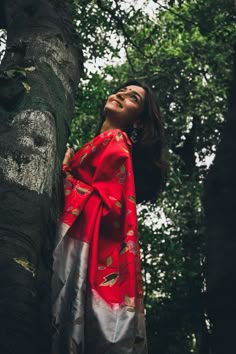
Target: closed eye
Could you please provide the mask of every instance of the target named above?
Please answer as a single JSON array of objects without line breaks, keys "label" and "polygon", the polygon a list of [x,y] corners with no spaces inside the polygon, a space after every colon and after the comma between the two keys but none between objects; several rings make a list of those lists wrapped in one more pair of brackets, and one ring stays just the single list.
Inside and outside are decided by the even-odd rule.
[{"label": "closed eye", "polygon": [[134,94],[132,94],[128,96],[133,100],[133,101],[138,102],[138,99],[136,95]]},{"label": "closed eye", "polygon": [[129,99],[130,97],[132,101],[137,102],[139,101],[137,95],[131,92],[126,92],[128,91],[124,88],[123,88],[119,90],[118,93],[120,92],[125,93],[125,95],[129,97]]}]

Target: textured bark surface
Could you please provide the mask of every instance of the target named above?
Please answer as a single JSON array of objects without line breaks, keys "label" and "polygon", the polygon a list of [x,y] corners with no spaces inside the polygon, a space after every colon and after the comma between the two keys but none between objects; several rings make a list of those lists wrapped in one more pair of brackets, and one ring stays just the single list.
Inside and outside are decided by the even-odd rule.
[{"label": "textured bark surface", "polygon": [[213,324],[213,345],[215,354],[235,353],[236,304],[236,199],[236,50],[234,53],[234,75],[232,85],[229,96],[229,109],[223,134],[221,143],[217,152],[214,164],[209,173],[205,187],[205,193],[206,231],[208,243],[207,260],[207,279],[208,301],[208,311]]},{"label": "textured bark surface", "polygon": [[0,80],[0,250],[0,353],[46,354],[50,352],[50,294],[51,256],[60,201],[60,163],[63,156],[68,133],[68,127],[73,111],[75,92],[79,78],[81,55],[78,45],[78,40],[72,29],[72,21],[70,13],[71,2],[67,0],[5,0],[1,5],[0,25],[4,25],[7,30],[8,36],[6,53],[1,65]]}]

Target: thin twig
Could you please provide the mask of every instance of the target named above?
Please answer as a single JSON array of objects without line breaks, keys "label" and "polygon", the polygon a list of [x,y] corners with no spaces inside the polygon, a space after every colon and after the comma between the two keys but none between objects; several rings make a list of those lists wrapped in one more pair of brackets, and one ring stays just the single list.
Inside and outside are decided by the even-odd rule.
[{"label": "thin twig", "polygon": [[116,15],[116,11],[115,11],[110,8],[105,7],[101,0],[97,0],[97,4],[100,9],[105,12],[109,13],[112,19],[116,22],[117,26],[122,32],[125,38],[127,38],[132,46],[146,58],[149,59],[148,57],[140,48],[130,37],[127,32],[124,25],[123,24],[122,19],[121,19]]},{"label": "thin twig", "polygon": [[177,17],[184,21],[196,26],[197,24],[197,23],[187,19],[183,16],[171,9],[171,7],[163,5],[164,4],[160,4],[158,0],[153,0],[154,3],[158,4],[158,6],[164,9],[169,11],[169,12],[173,14]]},{"label": "thin twig", "polygon": [[138,73],[135,69],[128,53],[127,47],[125,45],[125,51],[127,59],[128,62],[133,73],[136,74]]}]

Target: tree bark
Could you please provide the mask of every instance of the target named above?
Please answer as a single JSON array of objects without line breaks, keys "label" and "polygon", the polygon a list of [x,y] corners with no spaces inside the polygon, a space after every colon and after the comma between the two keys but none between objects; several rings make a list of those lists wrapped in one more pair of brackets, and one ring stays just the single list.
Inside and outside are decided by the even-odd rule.
[{"label": "tree bark", "polygon": [[235,339],[236,317],[236,226],[235,217],[236,219],[236,47],[234,53],[234,73],[231,88],[229,94],[229,108],[226,120],[225,126],[220,145],[217,151],[216,157],[205,184],[205,194],[204,199],[206,219],[206,231],[208,247],[207,254],[207,281],[208,309],[209,315],[213,325],[213,354],[220,354],[231,353],[235,351]]},{"label": "tree bark", "polygon": [[74,32],[70,10],[71,4],[69,0],[5,0],[1,6],[1,25],[5,26],[8,35],[6,52],[1,65],[0,82],[0,235],[0,352],[6,354],[46,354],[50,352],[51,323],[50,310],[50,284],[53,242],[56,232],[56,225],[61,197],[60,180],[60,166],[68,134],[68,128],[73,112],[75,96],[83,56],[78,46],[78,38]]}]

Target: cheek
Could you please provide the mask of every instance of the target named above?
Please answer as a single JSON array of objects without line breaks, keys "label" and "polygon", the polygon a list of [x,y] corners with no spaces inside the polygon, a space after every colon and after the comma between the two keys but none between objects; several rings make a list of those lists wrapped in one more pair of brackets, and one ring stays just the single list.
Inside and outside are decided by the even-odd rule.
[{"label": "cheek", "polygon": [[135,106],[137,105],[131,104],[130,104],[127,110],[127,112],[130,116],[130,118],[137,118],[137,115],[138,117],[141,113],[141,111],[140,107]]}]

